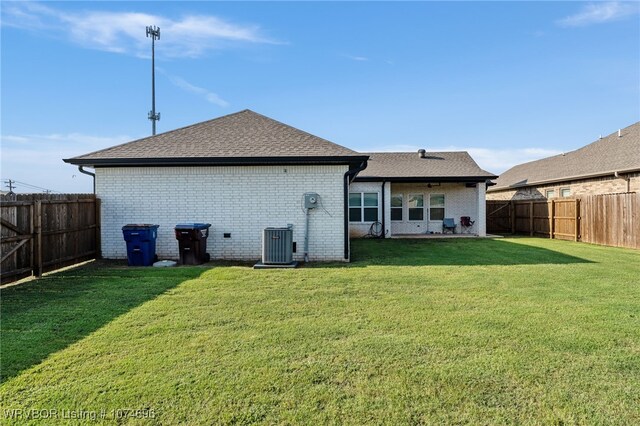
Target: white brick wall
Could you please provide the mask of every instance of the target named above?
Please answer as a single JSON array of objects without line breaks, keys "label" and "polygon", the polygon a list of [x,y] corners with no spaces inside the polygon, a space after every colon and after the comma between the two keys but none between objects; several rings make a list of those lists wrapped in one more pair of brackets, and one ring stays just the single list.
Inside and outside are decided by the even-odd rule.
[{"label": "white brick wall", "polygon": [[[102,251],[105,258],[126,258],[126,247],[120,227],[129,223],[151,223],[160,225],[158,232],[157,253],[160,258],[178,258],[178,244],[174,235],[174,227],[177,223],[192,222],[212,223],[208,242],[208,251],[214,259],[258,260],[261,256],[261,244],[262,228],[293,224],[293,239],[297,244],[296,260],[302,260],[304,248],[305,214],[302,209],[302,197],[305,192],[318,192],[323,208],[311,210],[309,256],[311,261],[344,260],[343,195],[343,178],[348,166],[253,166],[231,167],[154,167],[96,168],[96,192],[102,203]],[[223,233],[231,233],[231,238],[223,239]]]},{"label": "white brick wall", "polygon": [[[474,188],[468,188],[462,183],[443,183],[439,186],[428,187],[427,183],[409,183],[405,184],[393,183],[385,183],[385,206],[384,211],[387,236],[398,234],[412,234],[432,232],[442,232],[442,221],[428,221],[428,214],[430,194],[445,194],[445,217],[452,217],[458,225],[461,216],[470,216],[475,223],[469,232],[473,234],[486,235],[485,210],[485,184],[479,184]],[[407,203],[410,194],[423,194],[425,206],[425,219],[421,221],[409,221]],[[403,194],[403,221],[392,221],[390,217],[390,200],[391,194]],[[350,185],[350,192],[381,192],[381,182],[355,182]],[[350,223],[350,235],[354,237],[364,236],[368,233],[371,223]],[[382,210],[379,215],[379,221],[381,221]],[[456,231],[460,233],[460,226]]]}]

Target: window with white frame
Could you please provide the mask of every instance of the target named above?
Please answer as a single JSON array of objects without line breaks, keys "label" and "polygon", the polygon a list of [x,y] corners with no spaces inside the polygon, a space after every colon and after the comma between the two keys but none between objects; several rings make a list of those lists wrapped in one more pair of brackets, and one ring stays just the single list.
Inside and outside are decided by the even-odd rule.
[{"label": "window with white frame", "polygon": [[391,199],[391,221],[403,221],[403,194],[392,194]]},{"label": "window with white frame", "polygon": [[560,191],[560,196],[563,197],[569,197],[571,196],[571,192],[570,188],[561,188]]},{"label": "window with white frame", "polygon": [[408,219],[411,221],[420,221],[424,220],[424,196],[421,194],[410,194],[408,201]]},{"label": "window with white frame", "polygon": [[443,220],[445,215],[445,194],[430,194],[430,220],[434,221],[438,220]]},{"label": "window with white frame", "polygon": [[551,189],[550,190],[546,190],[546,194],[545,192],[546,198],[554,198],[555,196],[555,190]]},{"label": "window with white frame", "polygon": [[379,214],[378,193],[356,192],[349,194],[349,222],[374,222],[378,221]]}]

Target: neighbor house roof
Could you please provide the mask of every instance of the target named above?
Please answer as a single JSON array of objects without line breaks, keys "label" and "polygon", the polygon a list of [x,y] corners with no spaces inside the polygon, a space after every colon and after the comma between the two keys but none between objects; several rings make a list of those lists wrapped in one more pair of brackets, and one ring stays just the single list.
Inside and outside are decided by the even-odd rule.
[{"label": "neighbor house roof", "polygon": [[285,164],[302,163],[335,164],[359,164],[366,160],[367,156],[249,110],[244,110],[239,112],[174,130],[65,160],[69,163],[94,167],[107,166],[158,165]]},{"label": "neighbor house roof", "polygon": [[489,191],[494,191],[588,178],[593,177],[612,175],[616,172],[629,172],[640,171],[640,122],[620,130],[620,138],[617,131],[605,137],[574,151],[518,165],[501,174],[496,183]]},{"label": "neighbor house roof", "polygon": [[383,152],[365,153],[370,156],[367,168],[359,173],[355,179],[357,181],[381,181],[379,180],[413,182],[439,182],[454,181],[481,182],[491,179],[496,179],[495,175],[480,168],[467,152],[461,151],[457,152],[426,152],[424,159],[416,152]]}]

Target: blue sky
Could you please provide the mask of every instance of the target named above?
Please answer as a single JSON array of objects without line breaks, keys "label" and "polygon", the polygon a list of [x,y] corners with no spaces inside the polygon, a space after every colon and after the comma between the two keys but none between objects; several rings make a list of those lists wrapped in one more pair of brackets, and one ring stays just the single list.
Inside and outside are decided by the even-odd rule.
[{"label": "blue sky", "polygon": [[[468,150],[485,169],[497,174],[518,163],[575,149],[640,119],[640,2],[357,2],[345,3],[289,2],[2,2],[2,54],[1,96],[2,180],[11,179],[62,192],[91,192],[91,180],[61,159],[150,135],[150,40],[145,35],[145,25],[159,25],[162,38],[156,43],[158,132],[165,131],[248,108],[359,151]],[[28,192],[28,187],[18,184],[18,192]]]}]

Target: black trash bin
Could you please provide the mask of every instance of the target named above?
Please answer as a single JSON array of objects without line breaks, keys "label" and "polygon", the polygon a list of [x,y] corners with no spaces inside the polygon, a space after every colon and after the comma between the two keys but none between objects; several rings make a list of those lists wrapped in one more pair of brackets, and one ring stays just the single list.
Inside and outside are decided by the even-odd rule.
[{"label": "black trash bin", "polygon": [[160,225],[146,224],[128,224],[122,227],[123,235],[127,246],[128,266],[150,266],[157,260],[156,251],[157,230]]},{"label": "black trash bin", "polygon": [[211,224],[199,223],[183,223],[175,225],[175,234],[179,244],[179,250],[180,264],[185,265],[197,265],[210,261],[210,256],[207,252],[207,240]]}]

